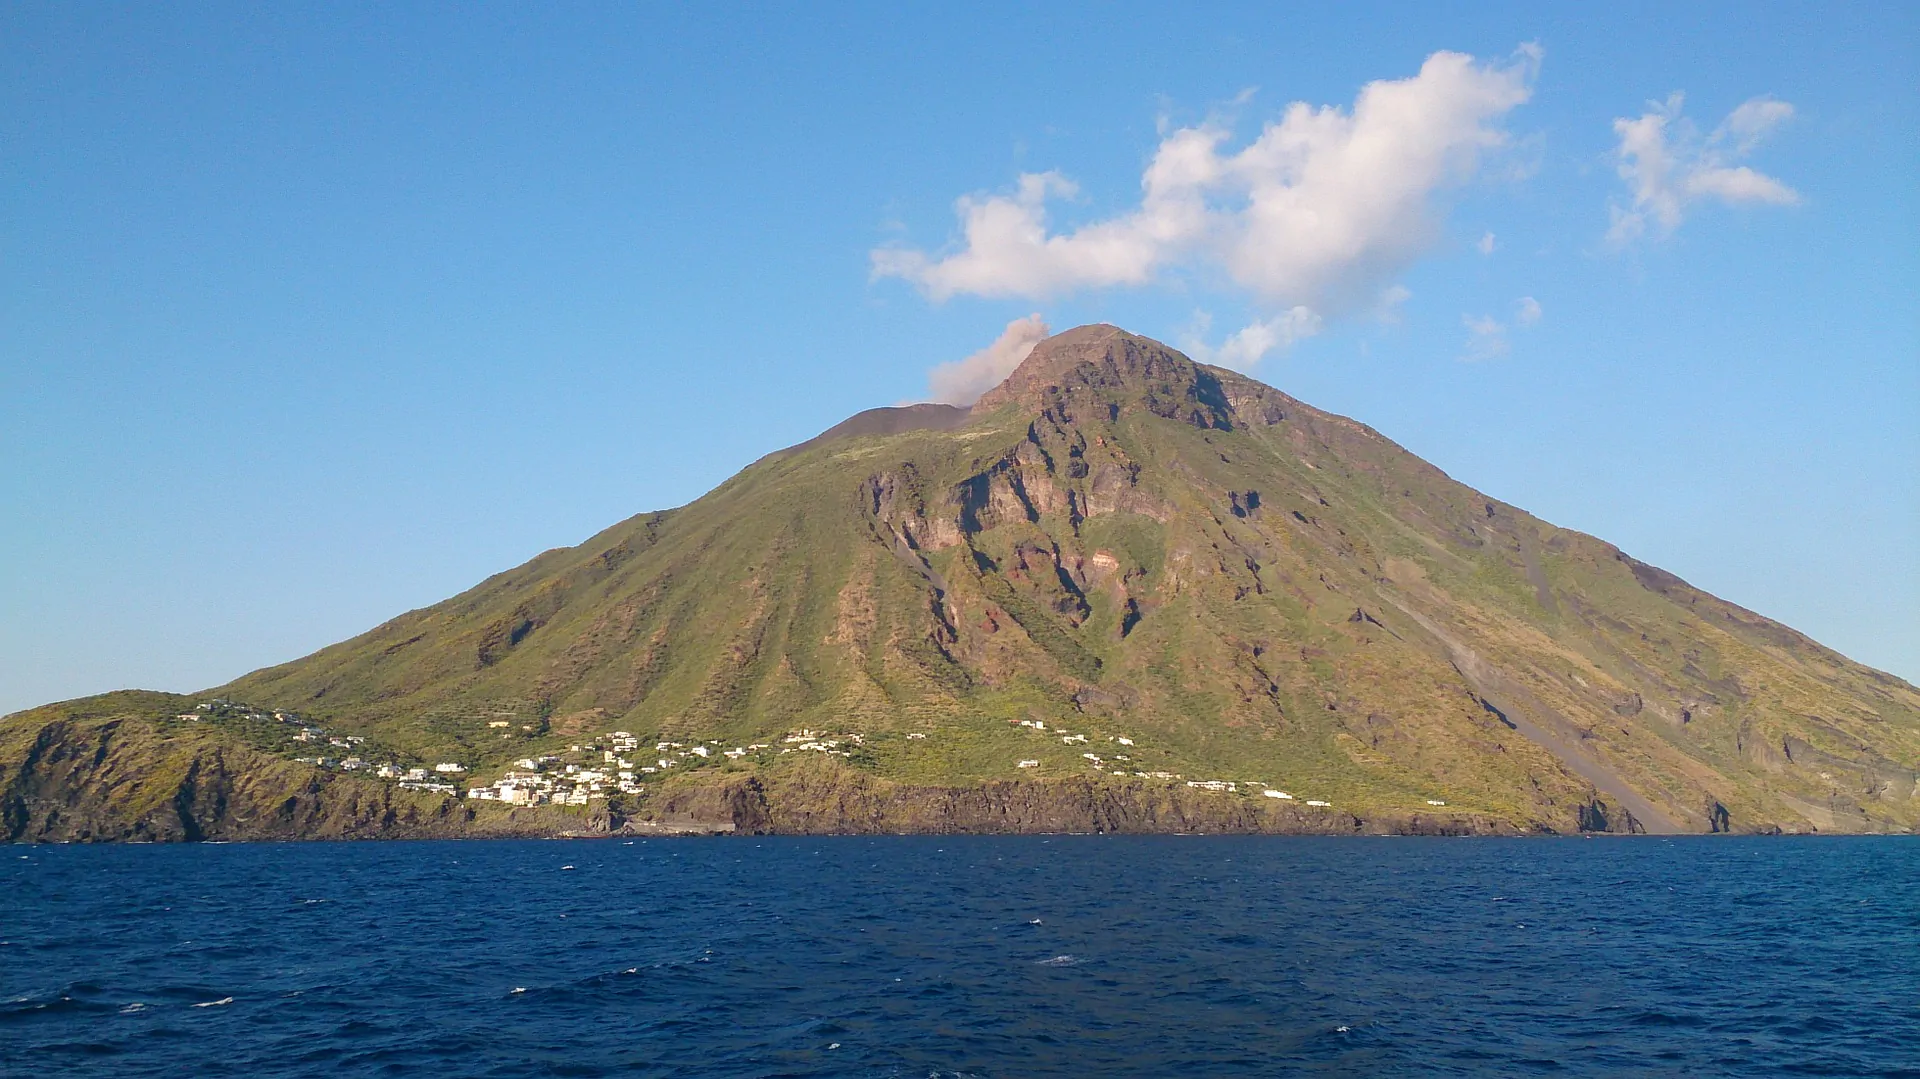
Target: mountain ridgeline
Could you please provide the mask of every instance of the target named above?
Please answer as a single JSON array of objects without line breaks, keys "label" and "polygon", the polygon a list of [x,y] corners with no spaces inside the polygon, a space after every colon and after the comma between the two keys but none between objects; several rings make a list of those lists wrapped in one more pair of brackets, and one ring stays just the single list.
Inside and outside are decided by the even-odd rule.
[{"label": "mountain ridgeline", "polygon": [[[478,778],[621,731],[648,745],[630,764],[642,789],[599,799],[588,813],[599,830],[678,820],[748,831],[1912,832],[1920,822],[1920,691],[1593,539],[1472,491],[1367,427],[1111,326],[1087,326],[1048,339],[970,410],[934,405],[874,410],[754,464],[690,506],[635,517],[344,642],[192,698],[99,698],[20,713],[0,724],[0,822],[14,839],[178,836],[184,812],[196,837],[303,834],[301,820],[332,822],[324,834],[502,834],[556,827],[553,808],[499,811],[290,763],[234,765],[244,748],[167,728],[167,715],[210,696],[312,716],[409,760],[462,760]],[[204,777],[212,754],[232,775],[230,800],[214,806],[185,770]]]}]

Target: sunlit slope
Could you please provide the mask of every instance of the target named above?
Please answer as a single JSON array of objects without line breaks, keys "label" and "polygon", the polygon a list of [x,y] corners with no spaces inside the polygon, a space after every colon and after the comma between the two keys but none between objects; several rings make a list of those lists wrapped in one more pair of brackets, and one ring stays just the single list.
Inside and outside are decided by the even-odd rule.
[{"label": "sunlit slope", "polygon": [[402,788],[374,778],[318,769],[288,757],[269,724],[231,724],[193,719],[194,697],[137,690],[114,692],[13,713],[0,720],[0,841],[65,842],[417,838],[538,836],[595,826],[595,814],[564,815],[549,807],[513,808],[497,804],[465,803]]},{"label": "sunlit slope", "polygon": [[[1265,784],[1355,810],[1420,808],[1435,800],[1551,830],[1910,830],[1919,819],[1920,693],[1775,623],[1700,592],[1594,538],[1557,528],[1463,486],[1367,428],[1111,327],[1084,327],[1050,339],[960,427],[826,439],[762,460],[686,508],[640,516],[306,658],[244,677],[221,693],[314,714],[423,753],[458,751],[483,763],[616,728],[677,741],[773,742],[798,729],[865,735],[867,748],[840,768],[907,783],[965,785],[1024,776],[1140,786],[1139,772]],[[670,781],[694,784],[787,765],[748,758]]]}]

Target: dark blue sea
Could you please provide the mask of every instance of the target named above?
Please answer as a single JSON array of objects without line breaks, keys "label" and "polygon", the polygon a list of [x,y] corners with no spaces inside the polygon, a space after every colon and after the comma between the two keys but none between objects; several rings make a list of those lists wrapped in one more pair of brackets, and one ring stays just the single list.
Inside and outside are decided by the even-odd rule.
[{"label": "dark blue sea", "polygon": [[1920,1076],[1920,840],[1895,838],[1511,840],[1115,837],[729,839],[0,848],[0,1071],[6,1075],[841,1076]]}]

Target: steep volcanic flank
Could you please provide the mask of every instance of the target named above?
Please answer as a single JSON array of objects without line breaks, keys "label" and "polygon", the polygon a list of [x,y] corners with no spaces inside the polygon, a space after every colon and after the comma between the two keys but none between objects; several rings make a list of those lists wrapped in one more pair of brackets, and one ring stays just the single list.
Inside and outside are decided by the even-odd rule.
[{"label": "steep volcanic flank", "polygon": [[[1366,427],[1113,327],[1091,325],[1052,337],[969,411],[940,406],[876,410],[752,466],[688,507],[634,518],[343,643],[212,692],[311,715],[426,759],[456,754],[490,775],[512,760],[622,729],[662,742],[768,748],[659,766],[643,796],[613,799],[614,819],[693,815],[741,828],[799,831],[1112,829],[1326,831],[1909,831],[1919,822],[1920,692],[1599,542],[1473,492]],[[34,775],[12,750],[60,719],[58,706],[9,718],[0,736],[0,798]],[[32,803],[15,793],[14,835],[46,834],[44,780]],[[804,731],[849,747],[839,753],[791,751]]]}]

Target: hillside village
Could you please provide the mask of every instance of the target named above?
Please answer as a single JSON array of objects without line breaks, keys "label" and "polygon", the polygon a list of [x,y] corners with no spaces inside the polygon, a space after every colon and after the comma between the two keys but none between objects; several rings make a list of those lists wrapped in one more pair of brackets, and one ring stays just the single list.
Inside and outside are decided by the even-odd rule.
[{"label": "hillside village", "polygon": [[[245,722],[272,733],[297,762],[332,771],[356,773],[393,782],[399,789],[519,806],[549,805],[582,807],[614,795],[644,796],[647,781],[665,779],[671,772],[730,762],[770,763],[782,754],[812,753],[851,760],[868,746],[861,734],[830,734],[803,727],[775,741],[729,745],[715,738],[697,742],[655,741],[649,749],[641,736],[619,729],[557,751],[521,757],[490,783],[471,779],[484,766],[452,759],[420,764],[369,743],[363,736],[338,733],[297,712],[215,698],[175,717],[179,722]],[[1097,736],[1104,750],[1084,749],[1078,754],[1089,772],[1113,777],[1162,781],[1208,792],[1253,795],[1320,808],[1333,808],[1325,799],[1304,799],[1259,780],[1191,779],[1180,773],[1145,766],[1137,757],[1136,739],[1122,735],[1091,736],[1051,726],[1041,720],[1021,719],[1008,724],[1036,739],[1055,740],[1069,749],[1091,746]],[[1010,766],[1015,774],[1042,768],[1042,757],[1019,757]],[[924,742],[931,736],[924,731],[903,735],[906,742]],[[1429,806],[1445,806],[1443,799],[1426,799]],[[495,719],[488,728],[506,725]]]},{"label": "hillside village", "polygon": [[[458,793],[452,779],[468,770],[458,762],[442,761],[429,766],[405,764],[399,755],[372,746],[364,736],[339,734],[292,710],[261,708],[219,697],[197,705],[194,711],[175,715],[175,721],[197,723],[211,721],[230,725],[249,723],[279,748],[290,750],[296,762],[331,770],[365,774],[395,782],[403,789],[442,794]],[[310,755],[300,752],[308,747],[321,751]]]}]

